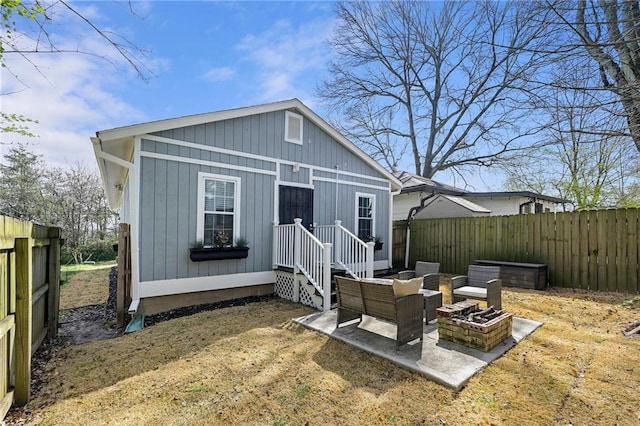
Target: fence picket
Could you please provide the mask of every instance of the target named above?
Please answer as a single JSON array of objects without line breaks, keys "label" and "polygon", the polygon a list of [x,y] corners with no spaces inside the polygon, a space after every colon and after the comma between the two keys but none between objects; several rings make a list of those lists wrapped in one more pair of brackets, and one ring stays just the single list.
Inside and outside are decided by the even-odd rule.
[{"label": "fence picket", "polygon": [[640,256],[639,243],[638,243],[640,236],[640,209],[629,209],[627,212],[627,247],[628,269],[628,277],[626,290],[630,293],[638,293],[640,272]]},{"label": "fence picket", "polygon": [[420,219],[411,222],[411,245],[409,255],[412,263],[418,260],[441,262],[441,271],[455,274],[464,273],[468,265],[479,259],[488,259],[540,263],[547,264],[552,279],[550,285],[605,291],[624,291],[632,293],[640,292],[639,284],[640,216],[640,209],[629,209],[537,214],[499,217],[494,216],[441,219]]}]

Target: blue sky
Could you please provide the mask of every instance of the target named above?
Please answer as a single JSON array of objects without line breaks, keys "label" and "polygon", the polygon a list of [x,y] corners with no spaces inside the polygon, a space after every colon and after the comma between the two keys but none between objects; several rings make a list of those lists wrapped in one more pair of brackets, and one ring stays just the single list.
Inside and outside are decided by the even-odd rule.
[{"label": "blue sky", "polygon": [[[69,53],[29,55],[29,62],[17,55],[4,55],[10,71],[2,70],[2,111],[22,114],[40,121],[31,130],[40,136],[36,139],[26,139],[13,135],[0,135],[2,142],[26,141],[34,151],[41,153],[48,164],[61,166],[80,161],[93,167],[95,163],[89,137],[99,130],[166,118],[252,105],[297,97],[321,116],[326,117],[326,112],[315,95],[316,87],[326,74],[330,51],[326,43],[335,23],[332,2],[288,1],[228,2],[206,1],[135,1],[131,3],[133,14],[127,1],[83,1],[70,3],[80,12],[98,26],[125,37],[147,53],[142,61],[150,71],[147,83],[138,77],[131,67],[88,26],[63,8],[52,10],[51,33],[58,47],[94,53],[90,55]],[[34,40],[24,37],[20,41],[24,47],[33,47]],[[435,178],[452,184],[444,174]]]}]

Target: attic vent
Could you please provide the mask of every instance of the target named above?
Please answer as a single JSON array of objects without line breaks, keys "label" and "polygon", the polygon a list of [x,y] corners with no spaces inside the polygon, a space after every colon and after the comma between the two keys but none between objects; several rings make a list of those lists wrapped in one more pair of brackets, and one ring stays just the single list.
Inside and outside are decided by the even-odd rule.
[{"label": "attic vent", "polygon": [[288,142],[302,145],[303,125],[303,117],[300,115],[286,110],[285,121],[285,141]]}]

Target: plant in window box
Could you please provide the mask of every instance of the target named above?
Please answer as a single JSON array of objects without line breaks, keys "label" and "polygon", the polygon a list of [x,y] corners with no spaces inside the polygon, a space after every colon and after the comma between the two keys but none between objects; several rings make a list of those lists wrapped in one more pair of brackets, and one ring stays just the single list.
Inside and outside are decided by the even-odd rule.
[{"label": "plant in window box", "polygon": [[372,235],[365,238],[360,238],[365,242],[373,242],[374,244],[374,250],[377,251],[382,250],[383,246],[383,243],[381,238],[380,237],[372,236]]},{"label": "plant in window box", "polygon": [[374,250],[378,251],[382,250],[383,246],[383,242],[381,238],[379,237],[375,237],[373,238],[374,246]]},{"label": "plant in window box", "polygon": [[190,259],[195,262],[212,260],[237,259],[247,258],[249,249],[247,240],[239,237],[233,246],[227,233],[220,231],[214,235],[215,246],[211,246],[207,247],[201,239],[195,242],[190,249]]}]

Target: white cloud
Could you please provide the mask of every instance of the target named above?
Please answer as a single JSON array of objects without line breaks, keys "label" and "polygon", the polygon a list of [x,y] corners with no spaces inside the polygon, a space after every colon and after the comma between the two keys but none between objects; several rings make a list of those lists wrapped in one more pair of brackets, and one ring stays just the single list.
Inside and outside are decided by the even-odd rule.
[{"label": "white cloud", "polygon": [[220,67],[216,68],[213,68],[204,73],[204,78],[211,81],[226,81],[231,79],[236,73],[234,68],[228,67]]},{"label": "white cloud", "polygon": [[314,103],[312,90],[313,84],[325,70],[329,55],[329,50],[325,42],[330,34],[334,22],[328,19],[309,21],[296,26],[286,20],[277,21],[271,28],[259,34],[247,34],[235,47],[246,54],[245,59],[258,67],[258,83],[263,92],[259,101],[266,102],[297,97],[311,107]]},{"label": "white cloud", "polygon": [[[50,35],[56,46],[63,50],[81,50],[92,54],[68,53],[49,53],[29,55],[28,60],[16,53],[8,53],[3,57],[8,67],[1,70],[2,94],[0,98],[3,112],[20,114],[40,122],[30,126],[30,130],[40,137],[33,139],[14,134],[0,134],[0,142],[7,144],[15,142],[26,143],[35,152],[42,155],[45,162],[52,166],[61,166],[78,161],[84,162],[91,167],[96,167],[90,138],[98,130],[145,119],[145,115],[122,99],[113,94],[125,81],[137,78],[124,60],[94,32],[87,27],[72,27],[62,15],[57,15],[66,23],[64,34],[55,31]],[[32,41],[23,36],[20,40],[22,49],[29,48]],[[97,11],[84,9],[88,16],[99,16]]]}]

